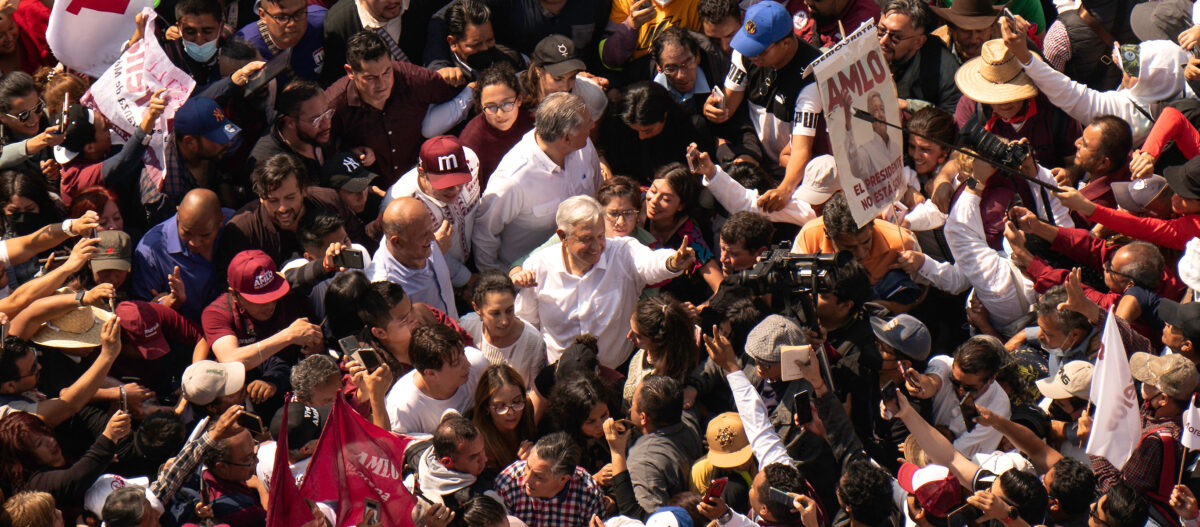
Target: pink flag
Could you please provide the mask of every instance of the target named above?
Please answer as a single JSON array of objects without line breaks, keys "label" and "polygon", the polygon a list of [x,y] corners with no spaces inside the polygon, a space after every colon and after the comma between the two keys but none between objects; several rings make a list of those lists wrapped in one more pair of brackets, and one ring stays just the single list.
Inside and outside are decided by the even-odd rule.
[{"label": "pink flag", "polygon": [[291,393],[286,398],[279,436],[277,440],[273,470],[272,471],[269,497],[267,523],[267,527],[285,527],[300,526],[312,521],[314,517],[312,510],[306,504],[298,489],[289,465],[288,450],[288,413],[286,409],[291,399]]},{"label": "pink flag", "polygon": [[411,513],[415,500],[403,484],[401,471],[405,449],[411,438],[393,433],[376,426],[353,410],[343,398],[338,397],[311,461],[300,491],[304,497],[318,501],[334,500],[338,501],[338,513],[335,527],[342,527],[360,524],[364,515],[364,504],[371,509],[370,515],[378,514],[383,525],[396,526],[412,526]]}]

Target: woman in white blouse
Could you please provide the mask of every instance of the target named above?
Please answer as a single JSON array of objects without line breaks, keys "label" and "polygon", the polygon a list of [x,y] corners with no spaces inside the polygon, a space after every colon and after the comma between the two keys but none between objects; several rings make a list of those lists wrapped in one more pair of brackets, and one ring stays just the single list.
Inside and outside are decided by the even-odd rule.
[{"label": "woman in white blouse", "polygon": [[475,287],[472,305],[475,311],[462,317],[459,323],[472,337],[476,346],[492,364],[508,364],[516,370],[525,382],[527,388],[532,388],[534,379],[546,362],[546,346],[538,329],[516,316],[514,305],[517,290],[510,279],[502,273],[489,272],[483,274]]}]

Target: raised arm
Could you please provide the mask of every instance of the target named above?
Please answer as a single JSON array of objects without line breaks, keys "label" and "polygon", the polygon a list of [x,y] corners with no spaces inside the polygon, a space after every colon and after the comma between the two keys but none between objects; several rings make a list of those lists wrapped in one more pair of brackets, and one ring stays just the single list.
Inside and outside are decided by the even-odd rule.
[{"label": "raised arm", "polygon": [[971,488],[975,474],[979,470],[979,466],[955,449],[949,440],[919,415],[912,407],[903,394],[897,394],[895,401],[887,405],[887,410],[900,418],[933,463],[945,466],[955,475],[964,487]]},{"label": "raised arm", "polygon": [[59,397],[41,401],[37,407],[37,414],[48,426],[55,427],[79,411],[92,397],[100,386],[121,349],[121,336],[120,319],[115,316],[103,324],[102,333],[102,344],[99,356],[77,381],[61,391]]}]

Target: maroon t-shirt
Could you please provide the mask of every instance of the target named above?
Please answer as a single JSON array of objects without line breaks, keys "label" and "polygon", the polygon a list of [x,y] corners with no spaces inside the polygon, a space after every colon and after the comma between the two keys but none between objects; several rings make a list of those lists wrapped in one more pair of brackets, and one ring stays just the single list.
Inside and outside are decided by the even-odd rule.
[{"label": "maroon t-shirt", "polygon": [[[238,339],[238,346],[245,346],[269,337],[286,328],[298,318],[310,316],[305,307],[310,304],[307,300],[288,295],[277,302],[275,311],[268,321],[259,321],[252,319],[230,296],[228,292],[219,297],[203,310],[201,317],[203,332],[210,345],[223,337],[233,335]],[[288,387],[290,367],[299,361],[302,356],[300,346],[290,346],[265,359],[260,366],[247,372],[246,381],[262,379],[282,387]]]},{"label": "maroon t-shirt", "polygon": [[[182,361],[172,353],[153,360],[148,360],[135,353],[122,353],[112,365],[110,377],[135,377],[151,383],[154,379],[166,379],[173,375],[182,374],[182,368],[175,368],[174,365],[191,363],[191,359]],[[203,336],[198,326],[177,312],[159,303],[147,302],[148,306],[158,314],[160,322],[160,330],[169,343],[188,347],[187,353],[189,358],[193,347]],[[184,353],[181,348],[177,353]]]},{"label": "maroon t-shirt", "polygon": [[103,161],[86,161],[81,154],[61,168],[61,198],[65,207],[69,208],[75,195],[81,190],[93,186],[104,185],[103,176]]},{"label": "maroon t-shirt", "polygon": [[460,138],[463,145],[471,149],[477,154],[480,163],[479,178],[481,187],[486,189],[486,183],[503,157],[534,125],[534,115],[529,109],[521,108],[518,112],[517,120],[509,130],[502,131],[490,125],[482,113],[470,120],[461,133]]}]

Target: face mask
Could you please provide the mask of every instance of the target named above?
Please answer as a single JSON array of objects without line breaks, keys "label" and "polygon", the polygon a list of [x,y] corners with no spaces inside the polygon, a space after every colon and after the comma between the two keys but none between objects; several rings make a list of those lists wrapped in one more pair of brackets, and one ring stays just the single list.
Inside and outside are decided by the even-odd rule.
[{"label": "face mask", "polygon": [[183,40],[184,49],[188,56],[197,61],[203,63],[207,62],[216,54],[218,47],[218,38],[201,45],[198,45],[187,40]]},{"label": "face mask", "polygon": [[660,6],[665,7],[670,4],[673,0],[654,0],[656,4]]},{"label": "face mask", "polygon": [[507,57],[496,48],[491,48],[471,55],[464,61],[474,72],[479,72],[492,66],[498,63],[502,63],[509,62]]}]

